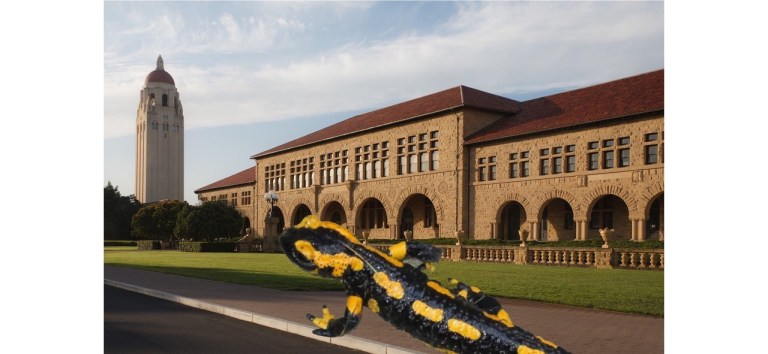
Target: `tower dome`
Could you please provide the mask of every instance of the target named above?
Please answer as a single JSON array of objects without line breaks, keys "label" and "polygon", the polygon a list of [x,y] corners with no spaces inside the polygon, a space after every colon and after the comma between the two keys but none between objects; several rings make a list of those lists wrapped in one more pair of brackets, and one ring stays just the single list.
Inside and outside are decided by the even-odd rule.
[{"label": "tower dome", "polygon": [[170,84],[175,86],[175,81],[169,73],[164,70],[163,58],[159,55],[157,61],[157,65],[156,69],[148,74],[145,80],[145,85],[151,82],[157,82]]}]

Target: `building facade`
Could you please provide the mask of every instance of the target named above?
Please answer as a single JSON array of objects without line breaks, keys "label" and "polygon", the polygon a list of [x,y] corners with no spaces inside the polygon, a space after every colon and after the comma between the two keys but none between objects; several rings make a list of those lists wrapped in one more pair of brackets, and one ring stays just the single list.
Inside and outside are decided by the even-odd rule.
[{"label": "building facade", "polygon": [[162,57],[158,56],[156,69],[148,74],[140,94],[140,101],[137,109],[136,128],[136,169],[135,182],[137,199],[143,203],[149,203],[161,200],[184,200],[183,192],[184,182],[184,122],[183,111],[178,91],[171,75],[165,71]]},{"label": "building facade", "polygon": [[[663,69],[645,74],[523,102],[461,86],[356,116],[253,156],[253,205],[240,211],[254,223],[257,233],[264,229],[264,219],[270,207],[261,196],[272,189],[281,197],[272,212],[281,222],[277,229],[297,223],[309,213],[345,226],[360,237],[365,230],[374,239],[399,239],[409,230],[415,239],[458,236],[479,239],[519,239],[518,229],[529,230],[529,239],[544,241],[600,239],[598,228],[614,228],[614,238],[641,241],[651,239],[663,240],[664,92]],[[198,189],[199,200],[232,193],[243,185],[232,185],[225,191],[220,184]]]}]

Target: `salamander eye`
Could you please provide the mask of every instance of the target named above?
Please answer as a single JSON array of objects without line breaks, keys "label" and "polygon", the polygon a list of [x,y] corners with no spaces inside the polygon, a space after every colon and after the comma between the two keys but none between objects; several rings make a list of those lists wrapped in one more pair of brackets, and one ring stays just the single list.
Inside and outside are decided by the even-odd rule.
[{"label": "salamander eye", "polygon": [[311,243],[307,241],[301,234],[294,229],[288,229],[280,236],[279,240],[281,248],[288,258],[294,263],[304,270],[311,271],[317,268],[312,259],[315,251]]}]

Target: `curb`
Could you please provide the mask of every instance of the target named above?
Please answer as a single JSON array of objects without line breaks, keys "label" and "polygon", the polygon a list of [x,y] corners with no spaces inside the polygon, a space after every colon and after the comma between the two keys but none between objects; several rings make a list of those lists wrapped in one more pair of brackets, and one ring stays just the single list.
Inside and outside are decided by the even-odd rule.
[{"label": "curb", "polygon": [[312,339],[345,347],[377,354],[425,354],[403,348],[358,337],[349,335],[338,337],[324,337],[313,334],[314,327],[242,310],[185,297],[174,294],[141,287],[104,278],[104,284],[111,286],[177,303],[191,307],[231,317],[237,319],[305,337]]}]

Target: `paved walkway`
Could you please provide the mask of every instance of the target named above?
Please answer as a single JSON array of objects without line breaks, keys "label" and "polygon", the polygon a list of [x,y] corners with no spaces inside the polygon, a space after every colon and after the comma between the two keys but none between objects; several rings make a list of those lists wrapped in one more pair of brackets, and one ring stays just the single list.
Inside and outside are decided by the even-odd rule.
[{"label": "paved walkway", "polygon": [[[308,312],[319,316],[323,303],[337,316],[343,314],[346,296],[341,292],[303,292],[274,290],[112,266],[104,266],[105,284],[116,286],[234,317],[351,348],[359,349],[374,353],[439,353],[402,331],[398,330],[365,308],[360,325],[349,335],[330,339],[316,336],[310,332],[313,328],[305,316]],[[518,300],[499,299],[516,325],[552,341],[574,353],[600,353],[651,354],[664,352],[664,319]]]}]

